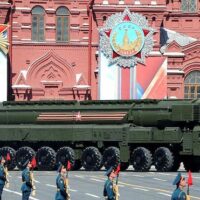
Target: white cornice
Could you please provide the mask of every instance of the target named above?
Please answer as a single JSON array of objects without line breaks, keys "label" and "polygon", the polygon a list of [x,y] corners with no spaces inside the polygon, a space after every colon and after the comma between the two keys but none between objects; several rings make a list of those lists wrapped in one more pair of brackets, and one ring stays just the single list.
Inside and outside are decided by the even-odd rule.
[{"label": "white cornice", "polygon": [[149,53],[149,56],[161,56],[162,55],[160,51],[153,51]]},{"label": "white cornice", "polygon": [[29,85],[13,85],[12,88],[15,89],[30,89],[32,87]]},{"label": "white cornice", "polygon": [[47,8],[44,10],[49,11],[56,11],[56,9],[51,8]]},{"label": "white cornice", "polygon": [[88,10],[86,9],[70,9],[70,11],[75,12],[82,12],[82,11],[86,12]]},{"label": "white cornice", "polygon": [[167,52],[163,54],[164,56],[177,57],[183,57],[186,55],[184,53],[180,52]]},{"label": "white cornice", "polygon": [[184,71],[176,69],[168,69],[167,72],[167,74],[184,74]]},{"label": "white cornice", "polygon": [[26,10],[27,11],[31,11],[31,8],[27,7],[16,7],[15,10],[19,10],[22,11]]},{"label": "white cornice", "polygon": [[0,4],[5,4],[10,5],[10,3],[6,2],[0,2]]},{"label": "white cornice", "polygon": [[[146,5],[138,4],[134,3],[136,4],[129,5],[129,8],[164,8],[162,9],[166,8],[166,6],[160,5]],[[126,7],[126,4],[120,5],[106,4],[102,3],[104,4],[95,4],[94,7],[107,7],[108,9],[110,8],[114,8],[112,7],[116,8],[119,8]]]}]

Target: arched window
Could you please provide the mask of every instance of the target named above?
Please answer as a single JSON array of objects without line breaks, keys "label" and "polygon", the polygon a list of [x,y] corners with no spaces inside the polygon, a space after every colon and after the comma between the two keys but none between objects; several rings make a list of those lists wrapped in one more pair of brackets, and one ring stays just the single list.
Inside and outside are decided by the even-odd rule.
[{"label": "arched window", "polygon": [[197,11],[197,0],[181,0],[181,4],[182,12],[191,13],[193,13]]},{"label": "arched window", "polygon": [[32,9],[32,41],[37,41],[39,42],[44,41],[44,16],[45,12],[43,8],[39,6],[37,6]]},{"label": "arched window", "polygon": [[69,41],[69,16],[70,14],[68,9],[64,7],[59,7],[56,12],[56,41],[61,42],[65,42]]},{"label": "arched window", "polygon": [[194,71],[190,73],[189,73],[185,79],[184,84],[185,82],[184,97],[187,98],[200,98],[200,71]]}]

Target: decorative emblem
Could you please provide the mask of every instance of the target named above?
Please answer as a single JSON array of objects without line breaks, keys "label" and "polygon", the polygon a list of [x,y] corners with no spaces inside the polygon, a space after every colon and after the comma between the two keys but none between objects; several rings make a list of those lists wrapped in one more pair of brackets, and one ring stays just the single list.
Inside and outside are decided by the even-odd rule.
[{"label": "decorative emblem", "polygon": [[144,43],[144,34],[141,28],[131,22],[123,22],[119,24],[111,31],[110,40],[111,45],[114,51],[121,56],[132,56],[136,54],[141,51],[142,48]]},{"label": "decorative emblem", "polygon": [[8,26],[4,24],[0,24],[0,51],[1,51],[5,54],[9,53],[8,52],[8,46],[9,44],[7,38],[7,30]]},{"label": "decorative emblem", "polygon": [[145,60],[145,56],[149,54],[153,48],[153,36],[154,30],[148,26],[148,22],[145,17],[139,14],[135,13],[131,13],[127,7],[124,12],[115,14],[109,17],[104,27],[99,30],[100,34],[100,49],[109,60],[109,64],[111,65],[115,63],[122,67],[131,67],[136,65],[134,64],[140,63],[144,64]]}]

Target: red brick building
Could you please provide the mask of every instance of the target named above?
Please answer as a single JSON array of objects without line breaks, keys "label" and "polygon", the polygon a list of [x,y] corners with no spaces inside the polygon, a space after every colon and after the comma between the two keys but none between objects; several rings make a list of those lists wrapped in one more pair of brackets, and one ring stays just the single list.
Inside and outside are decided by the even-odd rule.
[{"label": "red brick building", "polygon": [[9,32],[10,51],[8,56],[9,68],[10,95],[16,100],[64,99],[98,99],[98,54],[99,40],[98,29],[102,27],[106,19],[111,15],[118,12],[122,12],[127,7],[133,12],[142,14],[148,19],[149,25],[157,31],[154,35],[154,49],[151,54],[151,56],[167,57],[167,92],[166,96],[169,98],[189,98],[200,97],[200,21],[199,17],[200,13],[200,2],[196,0],[166,0],[89,0],[72,1],[60,0],[4,0],[0,2],[0,24],[8,23],[10,25]]}]

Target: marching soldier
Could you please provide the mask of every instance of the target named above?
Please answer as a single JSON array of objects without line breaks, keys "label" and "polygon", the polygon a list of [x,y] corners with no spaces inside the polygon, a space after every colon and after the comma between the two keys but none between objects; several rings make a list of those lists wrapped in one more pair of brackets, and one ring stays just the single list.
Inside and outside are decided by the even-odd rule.
[{"label": "marching soldier", "polygon": [[183,190],[183,189],[186,185],[186,182],[185,177],[181,176],[181,175],[180,171],[174,180],[173,185],[176,185],[176,189],[174,191],[172,195],[171,200],[185,200],[187,199],[187,195],[186,194]]},{"label": "marching soldier", "polygon": [[65,166],[61,165],[60,166],[58,170],[59,173],[56,180],[57,190],[56,197],[55,195],[55,200],[69,200],[70,198],[70,196],[68,190],[68,186],[67,181],[68,183],[67,176],[67,170]]},{"label": "marching soldier", "polygon": [[24,167],[25,166],[27,167],[23,170],[22,175],[22,182],[23,182],[21,187],[22,195],[22,200],[29,200],[29,196],[31,195],[31,192],[35,192],[35,188],[33,180],[33,172],[30,170],[36,166],[33,166],[33,163],[29,160],[28,160],[24,163]]},{"label": "marching soldier", "polygon": [[4,166],[5,162],[6,162],[3,156],[0,156],[0,200],[1,200],[1,196],[2,196],[3,189],[7,180],[6,174],[6,170]]},{"label": "marching soldier", "polygon": [[114,200],[116,199],[116,195],[114,191],[114,187],[113,183],[114,179],[116,176],[116,174],[113,167],[111,167],[111,168],[107,170],[105,175],[108,177],[108,178],[105,183],[104,185],[103,196],[106,198],[104,199],[110,200]]}]

